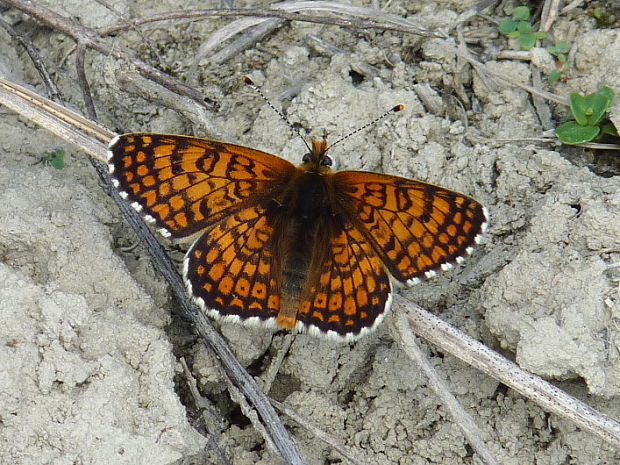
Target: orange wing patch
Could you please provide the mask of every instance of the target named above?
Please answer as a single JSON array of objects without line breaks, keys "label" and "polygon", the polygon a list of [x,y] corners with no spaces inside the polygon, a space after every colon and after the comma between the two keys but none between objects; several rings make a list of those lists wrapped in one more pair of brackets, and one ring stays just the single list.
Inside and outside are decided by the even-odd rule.
[{"label": "orange wing patch", "polygon": [[188,251],[184,263],[184,278],[189,292],[204,310],[216,317],[239,321],[257,321],[272,320],[273,325],[280,309],[280,286],[281,274],[279,261],[274,260],[274,251],[272,246],[274,229],[270,224],[265,207],[258,205],[241,210],[229,216],[214,226],[199,238]]},{"label": "orange wing patch", "polygon": [[108,166],[115,185],[137,210],[144,214],[146,219],[156,224],[165,236],[186,237],[253,203],[257,203],[282,189],[296,169],[294,165],[283,159],[260,151],[225,143],[186,136],[150,134],[128,134],[117,137],[110,145]]},{"label": "orange wing patch", "polygon": [[[322,258],[320,253],[315,254],[311,266],[311,270],[297,318],[304,328],[312,334],[326,334],[332,338],[353,340],[358,338],[378,325],[391,304],[391,287],[388,275],[371,245],[359,230],[347,223],[342,231],[335,233],[329,240],[329,251],[326,258]],[[315,263],[320,259],[323,263]]]},{"label": "orange wing patch", "polygon": [[438,268],[449,269],[452,262],[463,260],[462,256],[471,252],[473,245],[486,226],[487,218],[485,208],[472,198],[435,185],[393,176],[357,171],[343,171],[333,175],[334,187],[346,215],[364,234],[389,271],[397,280],[410,284],[417,282],[421,276],[432,277]]}]

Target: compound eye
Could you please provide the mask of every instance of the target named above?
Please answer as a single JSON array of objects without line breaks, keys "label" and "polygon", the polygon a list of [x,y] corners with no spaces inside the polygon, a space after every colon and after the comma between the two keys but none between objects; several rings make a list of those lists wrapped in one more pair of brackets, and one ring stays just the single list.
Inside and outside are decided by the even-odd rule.
[{"label": "compound eye", "polygon": [[321,164],[323,166],[325,166],[330,167],[334,165],[334,159],[329,155],[325,155],[322,157]]},{"label": "compound eye", "polygon": [[305,153],[302,159],[303,164],[304,163],[309,163],[311,160],[311,155],[309,153]]}]

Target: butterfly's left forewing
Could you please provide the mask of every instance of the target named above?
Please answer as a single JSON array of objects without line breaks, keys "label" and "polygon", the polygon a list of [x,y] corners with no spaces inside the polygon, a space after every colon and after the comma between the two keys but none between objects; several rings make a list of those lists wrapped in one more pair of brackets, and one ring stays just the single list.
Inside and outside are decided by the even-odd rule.
[{"label": "butterfly's left forewing", "polygon": [[404,178],[374,173],[357,171],[344,171],[333,174],[333,188],[340,208],[362,232],[393,277],[406,284],[413,284],[423,277],[432,277],[437,270],[450,268],[453,262],[458,262],[471,251],[487,223],[487,213],[482,205],[470,197],[438,186]]},{"label": "butterfly's left forewing", "polygon": [[250,148],[210,140],[178,135],[148,134],[122,134],[111,142],[108,155],[108,164],[113,182],[127,200],[151,222],[155,223],[162,234],[176,238],[189,236],[252,204],[256,204],[280,191],[287,183],[297,167],[281,158]]}]

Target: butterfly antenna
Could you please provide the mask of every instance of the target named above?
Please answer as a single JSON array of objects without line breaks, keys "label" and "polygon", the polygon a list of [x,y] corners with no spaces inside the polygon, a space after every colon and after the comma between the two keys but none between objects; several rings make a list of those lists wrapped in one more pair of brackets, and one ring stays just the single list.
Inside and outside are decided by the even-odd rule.
[{"label": "butterfly antenna", "polygon": [[299,130],[299,129],[294,126],[290,122],[282,112],[276,108],[264,94],[261,90],[259,86],[254,83],[248,76],[244,76],[243,79],[244,83],[256,91],[259,95],[268,105],[275,113],[279,115],[282,120],[300,137],[310,152],[311,149]]},{"label": "butterfly antenna", "polygon": [[330,145],[329,149],[333,148],[336,145],[340,143],[361,131],[366,129],[371,126],[377,123],[388,116],[394,113],[404,110],[405,106],[401,104],[395,106],[370,122],[352,131],[346,135],[342,137],[335,142]]}]

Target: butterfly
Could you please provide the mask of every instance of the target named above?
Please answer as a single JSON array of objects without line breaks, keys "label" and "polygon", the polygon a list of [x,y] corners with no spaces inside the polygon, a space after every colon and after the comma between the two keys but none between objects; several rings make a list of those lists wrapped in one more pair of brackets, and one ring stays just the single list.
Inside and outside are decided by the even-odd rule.
[{"label": "butterfly", "polygon": [[463,261],[463,257],[471,252],[487,224],[487,210],[473,198],[438,186],[411,179],[363,171],[334,171],[326,140],[313,140],[299,167],[275,155],[239,145],[188,136],[143,133],[116,136],[109,145],[108,164],[113,184],[124,198],[165,236],[175,239],[198,235],[184,258],[183,275],[189,293],[202,309],[212,316],[247,324],[264,324],[272,327],[349,341],[357,339],[378,326],[391,305],[394,282],[411,285]]}]

